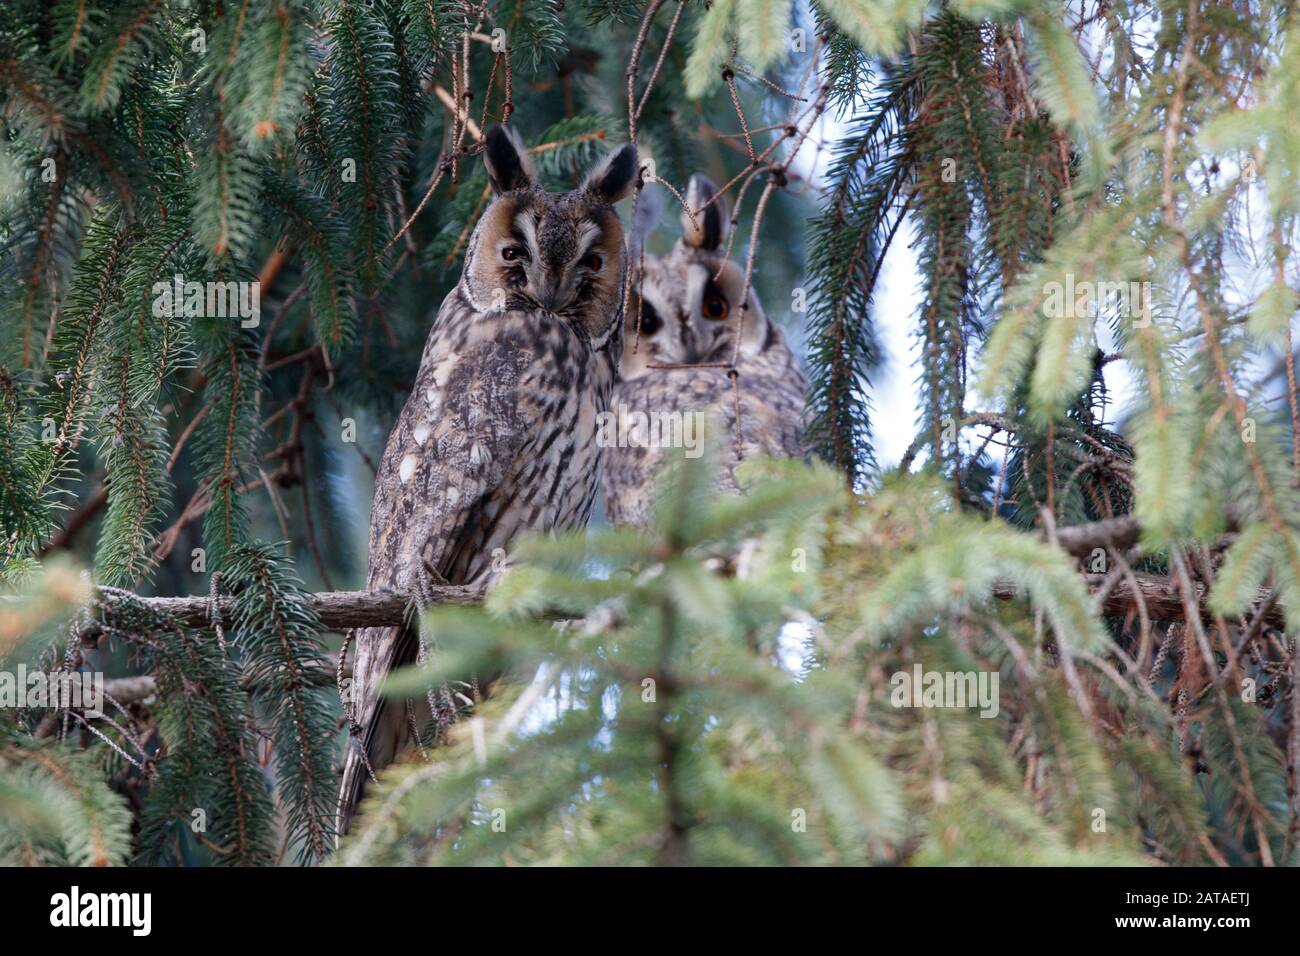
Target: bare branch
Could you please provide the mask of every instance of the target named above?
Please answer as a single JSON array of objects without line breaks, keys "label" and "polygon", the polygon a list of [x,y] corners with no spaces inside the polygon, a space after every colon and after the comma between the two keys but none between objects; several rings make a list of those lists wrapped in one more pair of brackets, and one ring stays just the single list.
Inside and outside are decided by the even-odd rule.
[{"label": "bare branch", "polygon": [[[308,600],[324,628],[331,631],[342,631],[354,628],[391,626],[403,623],[414,600],[412,595],[386,591],[342,591],[317,593],[308,596]],[[188,626],[205,628],[209,626],[211,603],[207,595],[138,598],[141,603],[152,610],[169,615]],[[432,588],[434,603],[455,606],[469,606],[482,603],[484,588],[473,586],[444,586]],[[223,617],[228,620],[233,616],[233,598],[223,596],[218,602]],[[95,636],[99,627],[93,620],[82,634],[83,639]]]}]

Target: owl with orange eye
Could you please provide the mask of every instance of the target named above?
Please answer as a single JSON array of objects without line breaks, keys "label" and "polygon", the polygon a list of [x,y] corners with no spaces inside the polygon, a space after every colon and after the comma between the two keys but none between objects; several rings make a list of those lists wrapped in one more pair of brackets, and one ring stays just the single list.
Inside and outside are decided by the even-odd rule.
[{"label": "owl with orange eye", "polygon": [[[637,419],[629,413],[704,412],[705,439],[721,447],[714,489],[722,493],[738,493],[735,469],[742,460],[759,457],[806,459],[805,424],[805,379],[780,327],[769,320],[754,288],[749,289],[746,309],[740,309],[745,269],[727,254],[726,242],[731,226],[726,200],[708,178],[692,175],[684,198],[693,212],[681,216],[683,234],[666,257],[633,254],[629,265],[636,270],[625,312],[624,354],[610,409],[630,422]],[[603,487],[606,518],[613,524],[646,527],[653,522],[657,476],[667,463],[684,455],[684,449],[634,441],[605,449]],[[733,384],[729,368],[734,356],[736,377]]]}]

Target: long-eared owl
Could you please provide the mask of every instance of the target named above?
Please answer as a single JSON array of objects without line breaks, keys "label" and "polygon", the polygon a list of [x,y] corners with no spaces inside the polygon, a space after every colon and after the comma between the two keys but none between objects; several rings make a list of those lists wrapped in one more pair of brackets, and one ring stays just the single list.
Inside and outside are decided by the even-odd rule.
[{"label": "long-eared owl", "polygon": [[[721,446],[720,469],[714,484],[721,493],[738,491],[734,470],[740,460],[759,456],[806,458],[804,435],[805,380],[780,328],[769,320],[753,287],[747,295],[748,308],[740,309],[745,270],[727,255],[725,245],[731,224],[723,196],[705,206],[718,190],[706,177],[694,175],[685,195],[694,215],[682,214],[683,235],[663,259],[645,255],[634,259],[632,265],[643,264],[626,308],[624,354],[620,379],[615,388],[613,409],[634,423],[659,413],[704,412],[707,436]],[[652,518],[657,474],[666,459],[683,452],[631,440],[606,451],[603,484],[606,516],[612,523],[645,526]],[[734,356],[736,377],[734,384],[728,367]]]},{"label": "long-eared owl", "polygon": [[[371,520],[367,588],[425,595],[430,585],[484,583],[499,567],[497,560],[520,533],[561,531],[585,526],[594,502],[600,474],[596,418],[607,408],[622,352],[626,252],[624,232],[613,205],[630,193],[638,174],[635,147],[626,145],[593,166],[578,189],[558,194],[543,190],[529,155],[514,132],[496,126],[486,135],[484,154],[493,197],[470,236],[460,283],[445,297],[426,343],[413,389],[389,437],[377,477]],[[423,727],[453,718],[458,705],[450,693],[417,701],[381,699],[377,693],[387,673],[423,655],[417,627],[409,626],[356,629],[357,654],[347,706],[351,735],[340,794],[338,831],[345,833],[370,774],[417,745]]]}]

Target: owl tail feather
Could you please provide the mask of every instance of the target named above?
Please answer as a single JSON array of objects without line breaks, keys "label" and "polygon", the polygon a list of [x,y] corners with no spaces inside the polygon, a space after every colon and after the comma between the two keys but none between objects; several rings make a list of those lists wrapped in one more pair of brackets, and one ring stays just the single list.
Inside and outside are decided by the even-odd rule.
[{"label": "owl tail feather", "polygon": [[337,834],[340,839],[348,832],[351,821],[374,775],[392,762],[408,733],[405,712],[401,701],[382,700],[373,720],[363,733],[352,733],[349,738],[348,751],[343,772],[337,816]]},{"label": "owl tail feather", "polygon": [[[410,749],[407,710],[403,701],[377,696],[381,679],[372,679],[362,693],[366,699],[359,702],[358,717],[350,729],[336,816],[336,842],[349,832],[351,822],[373,776],[391,763],[405,749]],[[387,636],[393,651],[393,660],[389,666],[380,666],[378,676],[409,662],[414,658],[413,645],[409,628],[393,629],[378,640],[381,644]]]}]

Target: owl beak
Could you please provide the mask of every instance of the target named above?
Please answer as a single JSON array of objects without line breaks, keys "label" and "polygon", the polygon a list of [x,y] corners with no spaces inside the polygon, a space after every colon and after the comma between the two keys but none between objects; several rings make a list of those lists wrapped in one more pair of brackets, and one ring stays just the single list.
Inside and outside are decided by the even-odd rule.
[{"label": "owl beak", "polygon": [[682,319],[679,323],[679,334],[682,350],[686,364],[697,364],[701,359],[697,356],[693,332],[688,321]]},{"label": "owl beak", "polygon": [[559,304],[560,295],[559,280],[551,280],[547,285],[540,300],[540,304],[543,310],[549,313],[553,313]]}]

